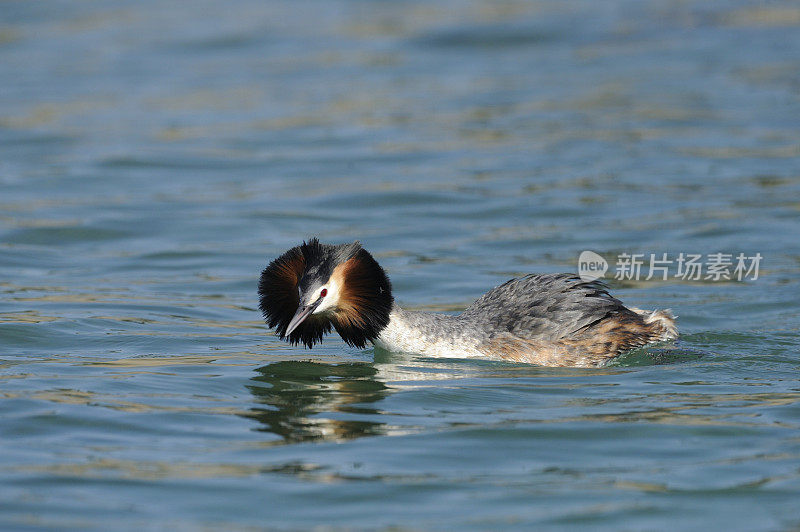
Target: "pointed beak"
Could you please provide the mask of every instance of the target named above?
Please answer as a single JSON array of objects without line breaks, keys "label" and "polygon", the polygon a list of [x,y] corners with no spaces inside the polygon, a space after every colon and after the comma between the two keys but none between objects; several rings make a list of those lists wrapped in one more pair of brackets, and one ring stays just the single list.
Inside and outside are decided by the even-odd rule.
[{"label": "pointed beak", "polygon": [[298,309],[289,323],[283,336],[288,336],[292,332],[318,307],[322,300],[321,296],[314,302],[308,305],[302,306],[304,305],[299,306]]}]

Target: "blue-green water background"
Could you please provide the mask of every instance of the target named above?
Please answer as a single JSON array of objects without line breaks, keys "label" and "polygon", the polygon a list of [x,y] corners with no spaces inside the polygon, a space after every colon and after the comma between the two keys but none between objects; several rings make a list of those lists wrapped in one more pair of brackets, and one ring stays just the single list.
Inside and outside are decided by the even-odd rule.
[{"label": "blue-green water background", "polygon": [[[800,527],[800,238],[800,8],[796,2],[551,1],[533,2],[323,0],[298,2],[3,2],[0,6],[0,529],[230,530],[319,528],[673,530],[685,529],[782,530]],[[330,243],[360,239],[388,271],[399,303],[414,308],[458,311],[489,288],[523,272],[575,271],[578,253],[588,248],[612,258],[621,253],[762,253],[760,277],[746,282],[681,281],[611,282],[614,293],[633,306],[674,309],[683,337],[675,345],[633,354],[605,369],[557,369],[472,360],[428,359],[347,348],[334,334],[312,351],[293,348],[276,339],[260,320],[255,293],[258,273],[269,259],[313,234]]]}]

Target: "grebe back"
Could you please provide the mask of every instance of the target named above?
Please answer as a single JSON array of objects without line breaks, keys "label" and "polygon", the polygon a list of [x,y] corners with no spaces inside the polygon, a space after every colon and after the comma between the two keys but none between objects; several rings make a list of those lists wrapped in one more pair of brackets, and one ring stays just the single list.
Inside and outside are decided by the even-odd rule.
[{"label": "grebe back", "polygon": [[394,303],[389,279],[375,259],[358,243],[335,245],[322,244],[315,238],[289,250],[271,262],[262,272],[259,284],[260,309],[267,323],[282,339],[311,348],[333,329],[351,346],[362,348],[369,342],[383,349],[435,357],[479,357],[552,366],[599,366],[625,351],[654,342],[678,338],[674,318],[669,310],[646,311],[625,307],[622,302],[610,295],[601,283],[584,281],[574,274],[532,274],[510,280],[486,293],[458,315],[403,310]]}]

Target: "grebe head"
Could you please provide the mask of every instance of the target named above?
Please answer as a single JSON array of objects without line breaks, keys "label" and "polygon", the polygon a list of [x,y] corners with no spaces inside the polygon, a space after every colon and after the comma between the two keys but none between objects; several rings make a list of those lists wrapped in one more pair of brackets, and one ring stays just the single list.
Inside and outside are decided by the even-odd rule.
[{"label": "grebe head", "polygon": [[348,345],[362,348],[366,346],[366,342],[375,340],[388,323],[393,301],[390,283],[384,271],[369,253],[357,242],[339,245],[321,244],[315,237],[301,245],[292,248],[271,262],[262,272],[259,283],[260,308],[267,324],[276,328],[277,335],[293,344],[301,343],[310,348],[334,327]]}]

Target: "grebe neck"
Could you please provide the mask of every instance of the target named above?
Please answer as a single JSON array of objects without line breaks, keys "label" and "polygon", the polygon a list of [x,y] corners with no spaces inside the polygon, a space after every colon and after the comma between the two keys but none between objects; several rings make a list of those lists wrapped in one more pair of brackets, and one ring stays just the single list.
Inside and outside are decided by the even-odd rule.
[{"label": "grebe neck", "polygon": [[404,310],[395,303],[392,308],[388,325],[381,332],[378,338],[373,342],[377,347],[390,351],[411,353],[426,356],[465,358],[486,356],[477,349],[482,340],[480,331],[476,327],[471,327],[461,317],[440,313]]}]

